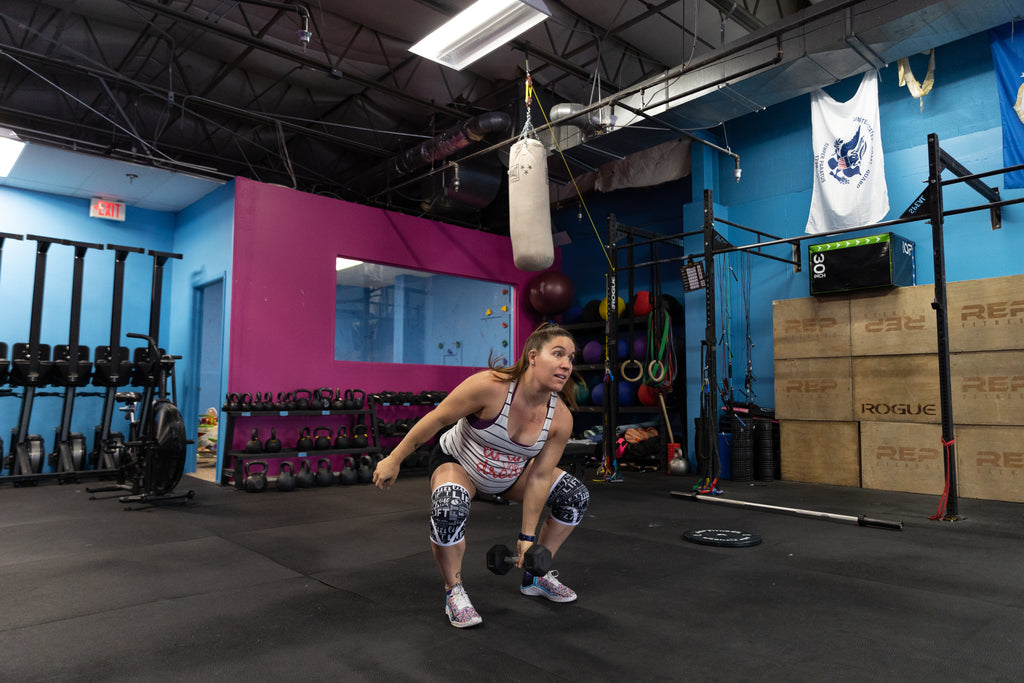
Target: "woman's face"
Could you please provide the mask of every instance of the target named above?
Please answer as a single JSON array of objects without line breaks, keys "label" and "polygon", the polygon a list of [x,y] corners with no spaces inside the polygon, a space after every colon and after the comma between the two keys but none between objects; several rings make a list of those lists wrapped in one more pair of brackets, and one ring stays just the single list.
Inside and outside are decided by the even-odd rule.
[{"label": "woman's face", "polygon": [[534,375],[546,386],[553,391],[560,391],[571,374],[575,357],[575,346],[573,341],[570,337],[560,336],[551,339],[538,350],[531,353],[531,369]]}]

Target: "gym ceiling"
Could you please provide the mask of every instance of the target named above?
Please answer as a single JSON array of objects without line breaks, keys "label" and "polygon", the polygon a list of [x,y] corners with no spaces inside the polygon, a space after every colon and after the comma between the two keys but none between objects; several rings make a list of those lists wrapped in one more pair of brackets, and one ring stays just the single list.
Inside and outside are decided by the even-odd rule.
[{"label": "gym ceiling", "polygon": [[[724,123],[850,76],[1002,24],[1024,13],[1024,0],[547,0],[553,17],[458,73],[416,56],[407,48],[469,4],[471,0],[310,0],[306,2],[203,0],[6,0],[0,7],[0,123],[34,144],[122,162],[127,176],[148,168],[220,181],[239,176],[494,232],[507,232],[507,207],[500,189],[508,147],[525,123],[524,89],[527,66],[536,92],[531,123],[544,134],[545,116],[571,111],[577,135],[565,137],[564,155],[574,175],[672,139],[698,134],[718,145],[728,145]],[[552,155],[548,167],[553,183],[567,182],[564,161]],[[7,184],[45,190],[45,179],[7,179]],[[308,25],[310,40],[304,45],[299,31]]]}]

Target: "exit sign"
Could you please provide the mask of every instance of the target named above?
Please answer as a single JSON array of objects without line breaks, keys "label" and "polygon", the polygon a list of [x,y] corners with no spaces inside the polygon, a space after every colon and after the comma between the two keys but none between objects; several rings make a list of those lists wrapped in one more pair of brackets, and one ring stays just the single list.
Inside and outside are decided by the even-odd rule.
[{"label": "exit sign", "polygon": [[100,218],[110,220],[121,221],[125,221],[126,204],[97,198],[92,198],[90,204],[90,209],[89,216],[95,218]]}]

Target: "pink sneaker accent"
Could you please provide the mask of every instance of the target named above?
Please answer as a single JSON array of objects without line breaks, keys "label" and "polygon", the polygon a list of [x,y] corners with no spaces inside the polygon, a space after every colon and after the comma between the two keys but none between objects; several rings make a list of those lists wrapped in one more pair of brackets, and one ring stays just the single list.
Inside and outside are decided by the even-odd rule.
[{"label": "pink sneaker accent", "polygon": [[464,628],[474,626],[481,623],[482,619],[473,606],[462,584],[458,582],[451,590],[446,592],[445,612],[449,619],[451,624],[457,628]]}]

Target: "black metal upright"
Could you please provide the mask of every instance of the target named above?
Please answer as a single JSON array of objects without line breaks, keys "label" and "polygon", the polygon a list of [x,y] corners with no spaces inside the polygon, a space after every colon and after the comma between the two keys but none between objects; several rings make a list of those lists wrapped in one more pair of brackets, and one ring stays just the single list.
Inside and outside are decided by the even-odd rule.
[{"label": "black metal upright", "polygon": [[[159,374],[159,365],[163,350],[158,347],[137,348],[134,360],[134,385],[144,387],[139,419],[144,425],[149,416],[151,405]],[[151,299],[148,336],[159,345],[160,320],[162,301],[163,278],[164,266],[169,258],[183,259],[183,254],[149,250],[146,252],[154,258],[152,274]]]},{"label": "black metal upright", "polygon": [[937,135],[929,133],[928,140],[929,164],[929,187],[931,191],[928,198],[929,212],[932,231],[934,266],[934,300],[932,305],[935,311],[938,349],[941,431],[945,454],[946,489],[944,493],[945,509],[938,512],[941,518],[952,521],[959,517],[958,504],[958,488],[953,425],[946,287],[943,229],[943,194],[941,176],[945,164]]},{"label": "black metal upright", "polygon": [[84,470],[85,458],[84,436],[70,431],[77,388],[87,383],[91,372],[91,364],[88,359],[89,347],[79,345],[85,256],[89,248],[102,249],[103,245],[65,240],[61,243],[74,247],[75,252],[73,264],[69,330],[69,340],[66,348],[56,347],[54,355],[54,372],[60,376],[59,383],[65,385],[61,421],[57,429],[53,452],[56,459],[55,465],[58,472]]},{"label": "black metal upright", "polygon": [[612,382],[612,373],[618,371],[617,332],[618,321],[617,242],[619,232],[614,215],[610,215],[608,222],[608,241],[607,252],[610,262],[606,277],[606,292],[607,312],[605,324],[604,344],[605,348],[604,373],[602,380],[604,386],[602,423],[603,427],[604,462],[614,463],[616,456],[618,401],[617,383]]},{"label": "black metal upright", "polygon": [[705,374],[701,390],[703,425],[703,455],[698,474],[704,484],[713,484],[720,476],[720,463],[717,452],[718,397],[717,390],[717,340],[716,335],[717,315],[715,303],[715,261],[714,246],[715,224],[712,191],[706,189],[703,194],[704,204],[704,264],[706,281],[705,296],[706,317],[705,338],[705,366],[702,370]]},{"label": "black metal upright", "polygon": [[16,482],[20,479],[30,480],[41,472],[44,458],[42,438],[37,435],[29,435],[29,428],[36,390],[47,383],[51,365],[49,345],[40,343],[47,255],[51,245],[60,240],[32,235],[27,238],[37,242],[29,336],[29,343],[15,344],[12,359],[11,383],[24,386],[18,424],[14,431],[12,442],[12,457],[9,472]]},{"label": "black metal upright", "polygon": [[[127,348],[121,345],[121,328],[123,308],[124,278],[127,257],[131,253],[145,253],[144,248],[107,244],[106,249],[115,251],[111,312],[111,328],[109,345],[106,349],[96,348],[93,385],[106,387],[101,423],[95,428],[94,447],[91,459],[97,469],[114,471],[119,467],[118,450],[113,448],[111,427],[117,389],[128,384],[130,380],[131,364]],[[123,443],[123,435],[119,431],[114,439],[118,444]]]},{"label": "black metal upright", "polygon": [[[0,341],[0,385],[6,384],[10,365],[10,360],[7,356],[8,347],[6,342]],[[18,240],[22,240],[24,236],[8,233],[0,232],[0,263],[2,263],[2,252],[3,242],[8,238]],[[2,439],[0,439],[0,451],[2,451]],[[0,457],[2,457],[2,452],[0,452]]]}]

